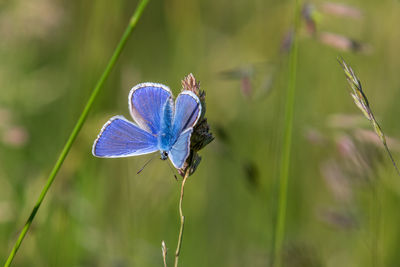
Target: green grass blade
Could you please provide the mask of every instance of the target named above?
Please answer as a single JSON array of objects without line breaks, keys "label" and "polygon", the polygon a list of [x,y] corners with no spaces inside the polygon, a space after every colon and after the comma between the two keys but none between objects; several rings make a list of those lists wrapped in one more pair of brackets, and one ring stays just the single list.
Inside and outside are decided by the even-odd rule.
[{"label": "green grass blade", "polygon": [[282,250],[285,228],[285,222],[287,202],[288,181],[290,161],[291,147],[292,137],[293,119],[295,95],[296,76],[297,68],[297,61],[298,45],[297,36],[299,9],[297,0],[295,2],[295,15],[293,39],[292,47],[290,51],[289,66],[289,72],[285,111],[284,130],[284,137],[282,147],[282,151],[280,163],[279,191],[277,220],[275,228],[275,232],[273,252],[273,267],[279,267],[282,265]]},{"label": "green grass blade", "polygon": [[34,219],[36,214],[40,207],[59,170],[61,167],[85,121],[96,98],[104,84],[120,55],[128,39],[140,18],[149,0],[142,0],[138,5],[131,18],[128,25],[121,38],[117,46],[102,75],[93,90],[83,110],[65,145],[49,176],[45,185],[39,197],[14,246],[4,266],[5,267],[10,266]]}]

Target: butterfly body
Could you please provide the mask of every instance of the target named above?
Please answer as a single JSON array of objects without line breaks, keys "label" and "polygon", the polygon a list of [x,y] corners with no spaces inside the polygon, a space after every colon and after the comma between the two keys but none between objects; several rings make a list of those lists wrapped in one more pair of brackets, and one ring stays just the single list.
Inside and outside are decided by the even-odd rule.
[{"label": "butterfly body", "polygon": [[172,97],[172,93],[165,85],[153,83],[143,83],[133,87],[129,95],[129,105],[132,118],[135,120],[136,124],[127,120],[121,116],[116,116],[110,119],[103,127],[93,145],[92,154],[98,157],[114,158],[140,155],[160,151],[162,160],[170,159],[176,168],[182,168],[184,163],[190,152],[190,138],[193,128],[200,116],[201,112],[201,106],[198,97],[193,93],[189,91],[185,91],[179,94],[174,104]]},{"label": "butterfly body", "polygon": [[173,104],[172,99],[168,99],[165,103],[163,109],[163,115],[161,120],[161,124],[160,131],[158,134],[158,147],[161,152],[165,151],[169,151],[172,147],[176,140],[176,135],[174,135],[173,130],[173,126],[172,122],[173,118]]}]

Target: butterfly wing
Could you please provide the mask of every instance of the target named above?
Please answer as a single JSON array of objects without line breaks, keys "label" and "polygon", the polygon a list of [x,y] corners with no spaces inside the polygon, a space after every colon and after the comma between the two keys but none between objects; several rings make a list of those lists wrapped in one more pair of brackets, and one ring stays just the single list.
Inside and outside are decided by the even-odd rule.
[{"label": "butterfly wing", "polygon": [[153,83],[141,83],[132,88],[129,95],[129,102],[130,112],[132,117],[138,125],[141,128],[152,134],[158,134],[160,130],[160,125],[163,112],[163,107],[166,100],[172,96],[170,89],[166,86],[161,84]]},{"label": "butterfly wing", "polygon": [[193,129],[194,128],[189,128],[182,132],[175,143],[172,147],[168,154],[170,159],[173,164],[175,168],[179,169],[183,167],[185,161],[189,155],[190,151],[190,139]]},{"label": "butterfly wing", "polygon": [[201,106],[199,98],[191,91],[184,91],[179,94],[176,100],[175,106],[174,125],[173,123],[174,134],[179,135],[184,131],[189,128],[191,128],[195,125],[199,118],[201,114]]},{"label": "butterfly wing", "polygon": [[133,156],[151,153],[157,151],[157,138],[153,135],[139,128],[138,126],[121,116],[115,116],[108,121],[103,127],[93,145],[92,154],[97,157],[113,158]]}]

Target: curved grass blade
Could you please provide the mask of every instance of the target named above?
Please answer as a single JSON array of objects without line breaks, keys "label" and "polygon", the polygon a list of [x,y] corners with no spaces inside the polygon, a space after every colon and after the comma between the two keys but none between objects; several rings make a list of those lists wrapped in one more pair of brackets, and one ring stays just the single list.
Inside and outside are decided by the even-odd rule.
[{"label": "curved grass blade", "polygon": [[289,57],[289,73],[285,107],[284,132],[284,137],[282,146],[282,150],[280,162],[279,188],[278,207],[277,217],[273,247],[273,254],[272,267],[282,267],[282,252],[285,233],[286,214],[288,194],[289,173],[291,149],[294,109],[296,84],[298,49],[298,38],[299,14],[300,10],[298,0],[294,0],[294,24],[293,41]]}]

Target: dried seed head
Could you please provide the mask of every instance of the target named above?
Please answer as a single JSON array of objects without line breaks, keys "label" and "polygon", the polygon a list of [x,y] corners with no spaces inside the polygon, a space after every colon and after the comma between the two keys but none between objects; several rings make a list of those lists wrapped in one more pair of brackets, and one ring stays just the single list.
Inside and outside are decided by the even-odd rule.
[{"label": "dried seed head", "polygon": [[214,137],[210,131],[210,128],[205,117],[206,108],[205,97],[205,92],[200,89],[200,83],[196,81],[195,76],[191,73],[182,80],[182,91],[188,90],[196,94],[201,102],[202,112],[198,121],[194,127],[191,137],[190,150],[190,154],[187,159],[182,168],[178,170],[180,175],[184,176],[187,171],[189,171],[189,175],[193,174],[197,167],[200,163],[201,159],[197,152],[202,149],[212,141]]},{"label": "dried seed head", "polygon": [[370,53],[372,49],[370,45],[354,40],[345,36],[329,32],[320,32],[317,38],[320,42],[324,44],[343,51],[352,52]]},{"label": "dried seed head", "polygon": [[309,3],[308,3],[303,4],[303,5],[301,13],[304,20],[306,24],[306,29],[309,34],[313,35],[316,33],[317,27],[317,21],[318,13],[314,5]]},{"label": "dried seed head", "polygon": [[328,2],[324,2],[326,3],[321,4],[321,11],[324,13],[334,15],[351,18],[356,19],[361,19],[363,15],[363,13],[360,9],[344,4]]}]

